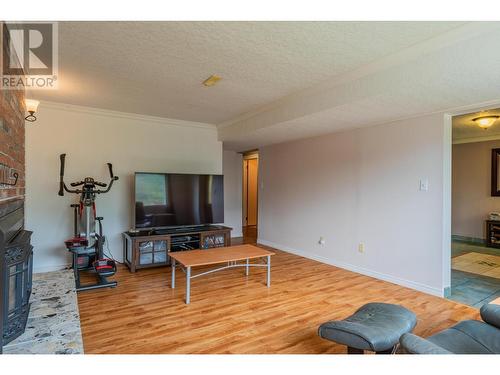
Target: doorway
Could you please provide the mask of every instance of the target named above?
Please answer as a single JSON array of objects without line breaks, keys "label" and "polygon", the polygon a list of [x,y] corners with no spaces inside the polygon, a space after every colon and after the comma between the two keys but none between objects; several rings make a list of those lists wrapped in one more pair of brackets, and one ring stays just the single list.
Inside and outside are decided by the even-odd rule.
[{"label": "doorway", "polygon": [[[451,290],[450,299],[478,308],[500,297],[500,229],[500,196],[496,194],[498,187],[498,169],[494,167],[493,159],[494,151],[500,148],[500,121],[496,121],[500,116],[500,108],[456,115],[452,119],[452,192],[451,249]],[[485,124],[477,120],[491,120]]]},{"label": "doorway", "polygon": [[258,149],[243,153],[243,185],[243,195],[242,200],[243,204],[242,211],[242,218],[243,234],[245,243],[255,243],[257,238],[258,216],[258,178],[259,158]]}]

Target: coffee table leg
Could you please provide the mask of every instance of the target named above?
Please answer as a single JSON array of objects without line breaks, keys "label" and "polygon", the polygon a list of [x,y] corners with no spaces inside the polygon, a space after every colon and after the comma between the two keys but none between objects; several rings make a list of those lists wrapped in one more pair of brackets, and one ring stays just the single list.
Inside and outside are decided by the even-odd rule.
[{"label": "coffee table leg", "polygon": [[271,277],[271,256],[267,256],[267,287],[270,287]]},{"label": "coffee table leg", "polygon": [[249,274],[249,259],[246,259],[246,276],[250,275]]},{"label": "coffee table leg", "polygon": [[172,272],[171,288],[175,288],[175,267],[176,269],[175,259],[171,258],[172,262],[172,270],[171,274]]},{"label": "coffee table leg", "polygon": [[191,267],[187,267],[186,274],[186,304],[189,304],[190,302],[190,289],[191,271]]}]

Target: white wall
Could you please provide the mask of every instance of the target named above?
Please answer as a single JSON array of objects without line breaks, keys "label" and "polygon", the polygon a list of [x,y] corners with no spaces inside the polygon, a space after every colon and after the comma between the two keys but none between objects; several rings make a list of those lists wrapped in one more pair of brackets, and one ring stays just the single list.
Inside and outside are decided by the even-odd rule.
[{"label": "white wall", "polygon": [[232,237],[242,237],[242,155],[236,152],[224,150],[223,155],[224,190],[224,204],[225,224],[233,228]]},{"label": "white wall", "polygon": [[[449,286],[448,260],[443,254],[449,250],[444,249],[443,222],[451,220],[445,204],[446,185],[443,177],[446,173],[446,131],[445,116],[440,114],[266,147],[260,149],[259,232],[259,242],[331,264],[441,296],[444,288]],[[419,179],[428,179],[429,191],[419,191]],[[359,242],[365,244],[364,254],[358,251]],[[318,242],[321,235],[327,243],[322,247]]]},{"label": "white wall", "polygon": [[133,175],[134,171],[201,173],[222,173],[222,144],[217,139],[216,129],[210,125],[134,115],[45,102],[40,104],[37,122],[26,125],[26,228],[33,230],[34,258],[35,273],[61,268],[70,261],[63,241],[72,235],[72,211],[68,206],[79,198],[75,195],[67,194],[63,197],[58,196],[59,154],[67,152],[66,167],[66,181],[70,182],[86,176],[92,176],[104,182],[108,181],[106,162],[112,162],[115,173],[120,179],[109,193],[98,197],[97,202],[98,216],[104,216],[104,227],[112,254],[118,260],[122,259],[121,232],[132,227],[132,193]]}]

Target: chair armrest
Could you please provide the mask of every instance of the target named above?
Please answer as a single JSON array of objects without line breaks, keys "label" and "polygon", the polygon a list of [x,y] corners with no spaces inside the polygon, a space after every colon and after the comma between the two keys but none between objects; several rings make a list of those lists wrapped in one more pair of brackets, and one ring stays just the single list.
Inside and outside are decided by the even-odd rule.
[{"label": "chair armrest", "polygon": [[400,339],[400,343],[405,354],[410,354],[453,354],[452,353],[437,345],[425,339],[410,333],[405,333]]},{"label": "chair armrest", "polygon": [[481,307],[480,312],[481,317],[483,321],[500,329],[500,305],[492,304],[486,304]]}]

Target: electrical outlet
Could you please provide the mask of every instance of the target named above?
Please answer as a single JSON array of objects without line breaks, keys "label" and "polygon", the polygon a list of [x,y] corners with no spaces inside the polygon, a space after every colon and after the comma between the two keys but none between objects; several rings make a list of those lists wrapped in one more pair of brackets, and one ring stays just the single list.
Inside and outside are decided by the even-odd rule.
[{"label": "electrical outlet", "polygon": [[364,253],[365,251],[365,244],[363,243],[359,243],[358,248],[358,252],[360,253]]},{"label": "electrical outlet", "polygon": [[324,238],[325,237],[320,237],[320,238],[318,242],[318,243],[323,246],[323,244],[324,246],[326,242]]}]

